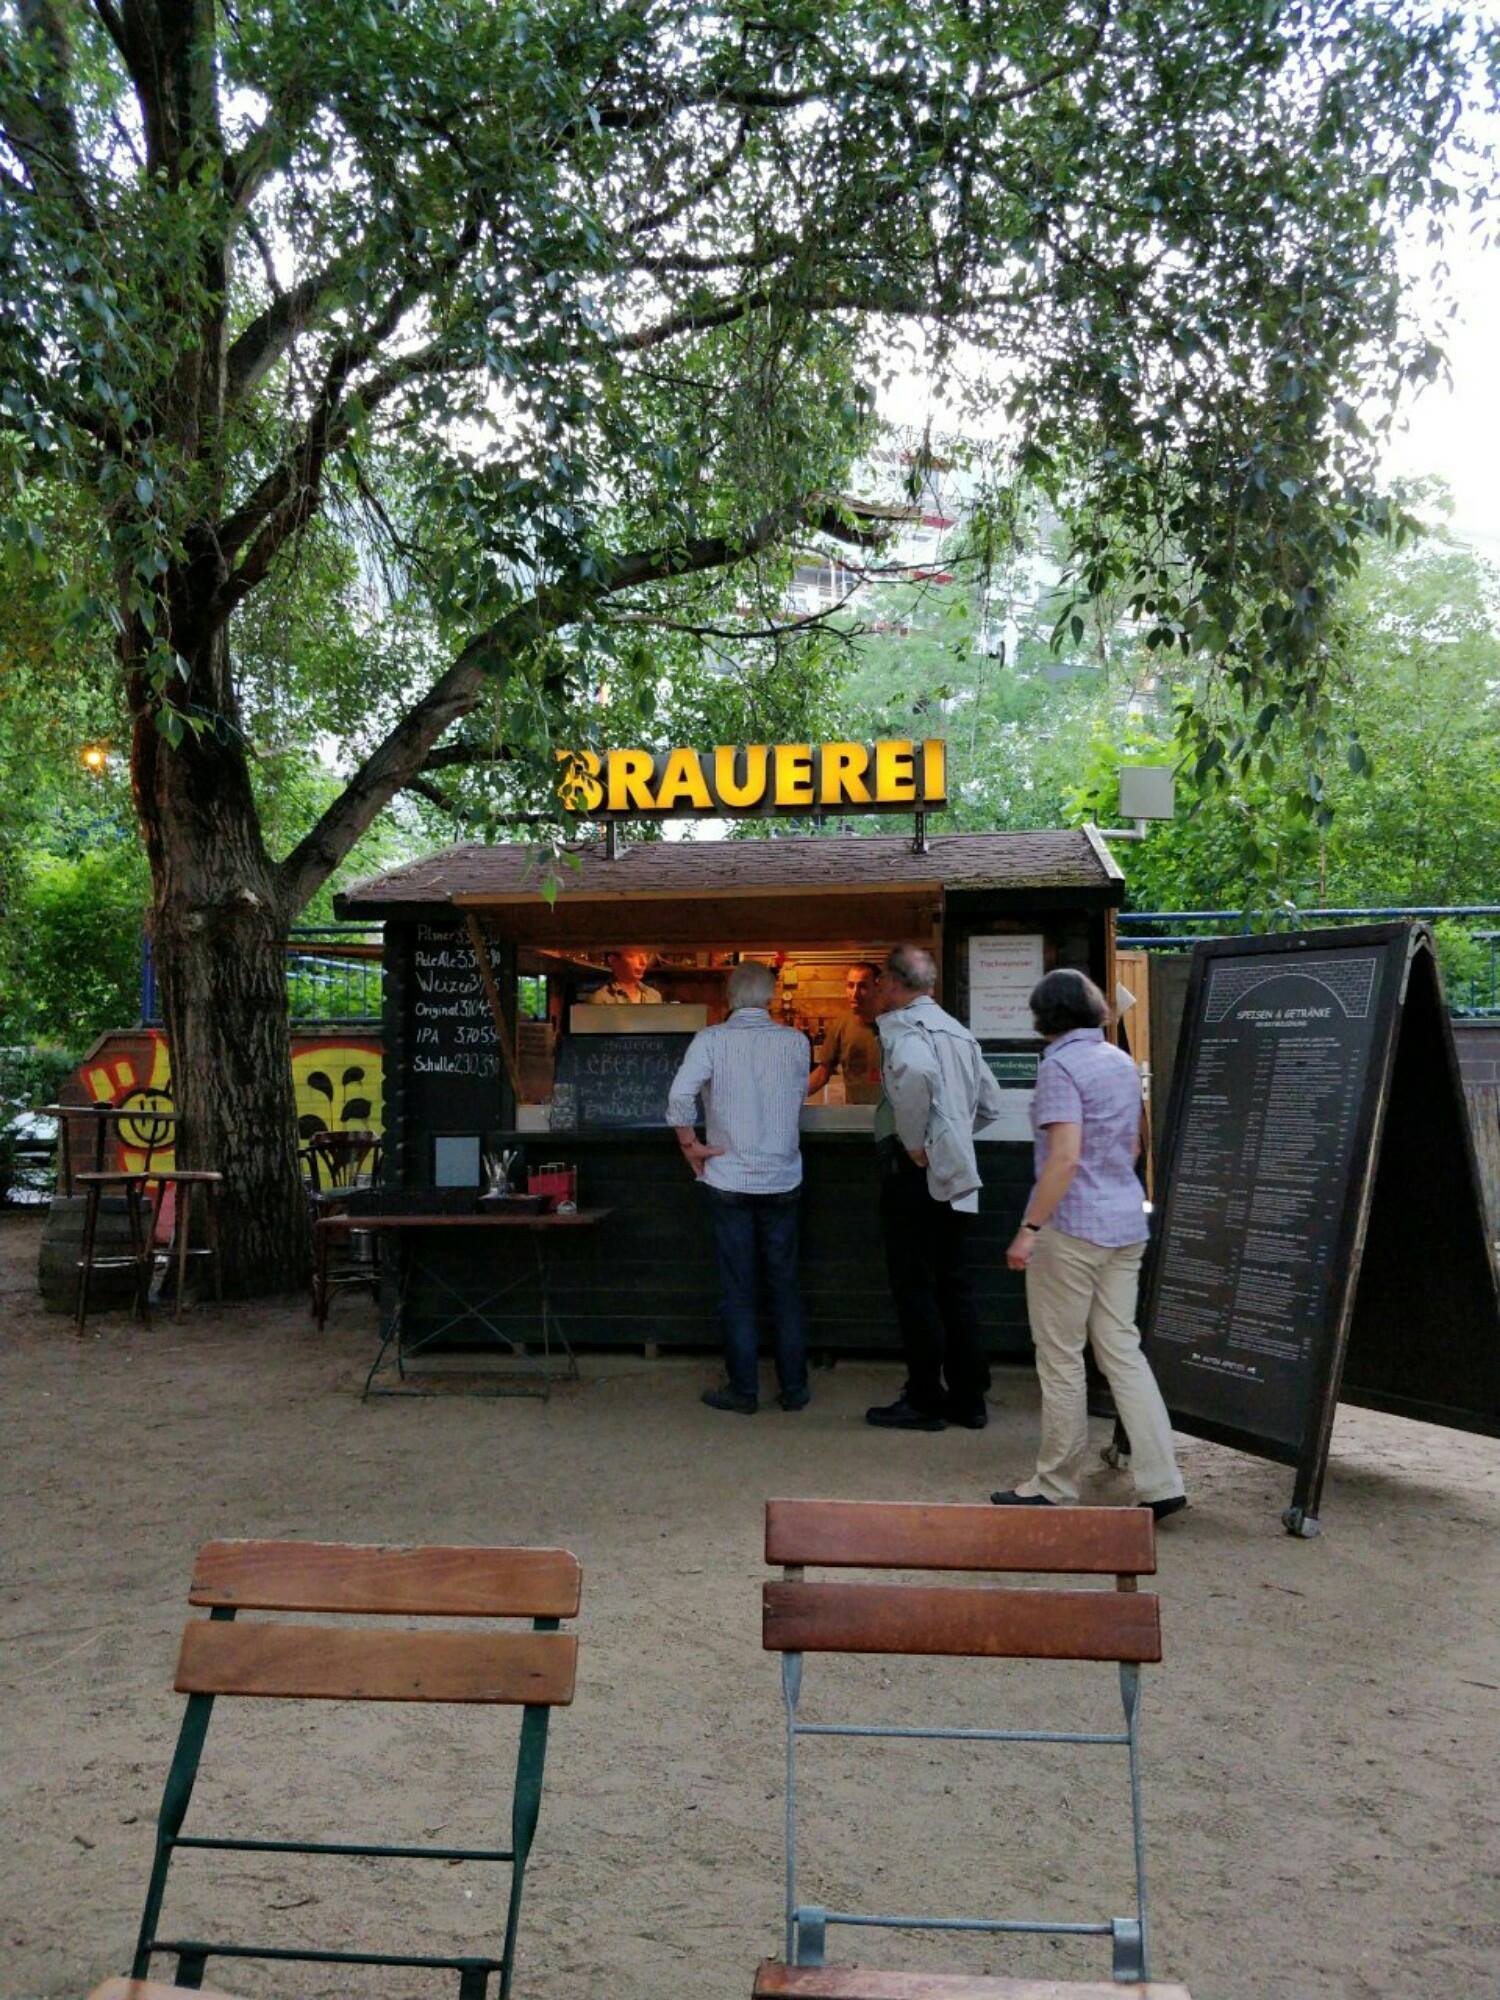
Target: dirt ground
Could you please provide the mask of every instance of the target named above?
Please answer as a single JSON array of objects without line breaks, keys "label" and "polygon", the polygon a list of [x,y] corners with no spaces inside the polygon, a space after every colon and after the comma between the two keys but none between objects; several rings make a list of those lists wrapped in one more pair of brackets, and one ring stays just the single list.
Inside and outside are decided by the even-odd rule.
[{"label": "dirt ground", "polygon": [[[146,1331],[109,1315],[80,1342],[34,1298],[35,1221],[0,1222],[0,1320],[5,1364],[0,1516],[2,1994],[76,1996],[128,1964],[162,1782],[182,1705],[169,1688],[194,1547],[215,1536],[566,1544],[585,1565],[577,1702],[554,1716],[547,1789],[522,1918],[517,2000],[747,1996],[754,1962],[779,1947],[783,1738],[777,1666],[758,1646],[762,1503],[771,1494],[972,1501],[1023,1471],[1038,1400],[1028,1372],[1004,1372],[987,1432],[877,1436],[858,1420],[867,1402],[895,1393],[892,1367],[846,1363],[816,1375],[812,1409],[739,1420],[698,1406],[710,1361],[585,1356],[583,1384],[550,1400],[357,1400],[374,1333],[370,1303],[344,1297],[320,1337],[301,1308],[196,1310]],[[1185,1440],[1191,1506],[1159,1538],[1166,1664],[1147,1671],[1143,1738],[1156,1971],[1206,2000],[1492,1995],[1500,1984],[1500,1638],[1500,1445],[1350,1410],[1338,1422],[1320,1540],[1294,1543],[1279,1528],[1286,1470]],[[995,1914],[1107,1915],[1129,1908],[1124,1770],[1111,1750],[820,1742],[804,1751],[803,1893],[836,1906]],[[187,1830],[503,1845],[515,1719],[509,1711],[220,1704]],[[169,1933],[430,1952],[497,1944],[506,1871],[487,1867],[185,1855],[167,1903]],[[809,1660],[805,1702],[809,1718],[1069,1726],[1118,1727],[1109,1669]],[[1103,1946],[838,1932],[833,1956],[879,1963],[1105,1977]],[[453,1994],[451,1976],[219,1962],[208,1979],[250,1995]],[[1123,1481],[1100,1468],[1095,1500],[1124,1499]]]}]

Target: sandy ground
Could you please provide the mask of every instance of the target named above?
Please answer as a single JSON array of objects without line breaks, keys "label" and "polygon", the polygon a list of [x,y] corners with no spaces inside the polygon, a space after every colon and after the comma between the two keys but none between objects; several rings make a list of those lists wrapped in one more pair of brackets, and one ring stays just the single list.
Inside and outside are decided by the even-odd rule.
[{"label": "sandy ground", "polygon": [[[5,1431],[0,1517],[2,1993],[77,1997],[128,1963],[160,1789],[182,1705],[169,1689],[193,1549],[217,1535],[568,1545],[586,1568],[577,1703],[555,1717],[542,1822],[529,1877],[516,1991],[525,2000],[747,1995],[753,1963],[779,1945],[782,1720],[775,1664],[758,1647],[762,1501],[771,1494],[971,1500],[1022,1471],[1037,1401],[1029,1374],[1003,1373],[989,1431],[877,1437],[857,1420],[867,1402],[894,1393],[893,1369],[846,1363],[817,1376],[813,1409],[743,1421],[699,1408],[709,1362],[586,1356],[584,1385],[550,1400],[357,1400],[374,1324],[369,1302],[344,1297],[321,1338],[300,1307],[194,1311],[146,1332],[117,1315],[93,1321],[86,1341],[35,1307],[35,1222],[0,1222]],[[1320,1541],[1292,1542],[1278,1525],[1287,1471],[1186,1440],[1191,1509],[1160,1536],[1166,1664],[1146,1676],[1145,1748],[1156,1975],[1186,1981],[1197,2000],[1493,1994],[1500,1983],[1500,1640],[1500,1445],[1350,1410],[1339,1419]],[[843,1906],[1094,1916],[1128,1908],[1123,1776],[1114,1751],[823,1744],[806,1750],[804,1892]],[[483,1843],[502,1838],[515,1719],[508,1711],[292,1706],[220,1704],[188,1830]],[[435,1951],[496,1942],[505,1871],[443,1865],[188,1856],[174,1877],[168,1928],[293,1942]],[[808,1716],[1051,1725],[1118,1726],[1109,1669],[810,1661]],[[863,1933],[866,1962],[1104,1977],[1102,1947]],[[209,1978],[250,1995],[454,1993],[449,1977],[218,1963]],[[1096,1500],[1125,1498],[1119,1477],[1100,1471]]]}]

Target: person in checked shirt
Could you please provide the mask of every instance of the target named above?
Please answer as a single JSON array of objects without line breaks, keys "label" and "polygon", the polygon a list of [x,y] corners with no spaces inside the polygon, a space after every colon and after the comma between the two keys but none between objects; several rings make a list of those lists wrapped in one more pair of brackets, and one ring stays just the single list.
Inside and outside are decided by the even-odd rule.
[{"label": "person in checked shirt", "polygon": [[[782,1409],[797,1412],[810,1402],[803,1313],[798,1282],[798,1213],[802,1175],[799,1125],[812,1056],[806,1035],[773,1022],[768,1010],[776,977],[766,965],[749,961],[736,967],[728,980],[729,1019],[695,1034],[670,1089],[667,1114],[687,1163],[706,1191],[716,1243],[727,1385],[704,1391],[702,1401],[717,1410],[752,1416],[758,1408],[757,1274],[763,1279],[775,1329],[775,1356]],[[695,1129],[700,1094],[707,1137],[700,1140]]]},{"label": "person in checked shirt", "polygon": [[1135,1171],[1143,1101],[1139,1076],[1130,1056],[1104,1039],[1109,1007],[1097,985],[1076,969],[1057,969],[1037,984],[1029,1000],[1037,1032],[1047,1042],[1032,1103],[1036,1180],[1006,1259],[1011,1269],[1025,1272],[1027,1305],[1042,1396],[1041,1440],[1035,1473],[1017,1487],[992,1493],[995,1505],[1076,1503],[1088,1444],[1084,1348],[1091,1342],[1130,1441],[1137,1500],[1159,1519],[1187,1505],[1166,1409],[1135,1327],[1138,1277],[1148,1231],[1141,1183]]}]

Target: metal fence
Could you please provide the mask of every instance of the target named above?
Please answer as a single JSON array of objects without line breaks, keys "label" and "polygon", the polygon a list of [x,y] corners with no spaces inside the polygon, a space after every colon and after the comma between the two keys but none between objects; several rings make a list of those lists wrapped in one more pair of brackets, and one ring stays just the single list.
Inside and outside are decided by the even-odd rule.
[{"label": "metal fence", "polygon": [[[381,1019],[383,986],[382,934],[379,926],[333,923],[292,927],[287,943],[286,972],[290,1018],[295,1025],[310,1026],[378,1023]],[[161,1026],[160,1002],[150,941],[143,937],[141,996],[142,1025]]]},{"label": "metal fence", "polygon": [[1353,924],[1413,920],[1440,926],[1438,941],[1450,1011],[1459,1017],[1500,1017],[1500,928],[1490,928],[1484,921],[1500,919],[1500,904],[1453,906],[1341,907],[1120,912],[1118,919],[1120,944],[1136,950],[1184,951],[1211,937],[1270,933]]}]

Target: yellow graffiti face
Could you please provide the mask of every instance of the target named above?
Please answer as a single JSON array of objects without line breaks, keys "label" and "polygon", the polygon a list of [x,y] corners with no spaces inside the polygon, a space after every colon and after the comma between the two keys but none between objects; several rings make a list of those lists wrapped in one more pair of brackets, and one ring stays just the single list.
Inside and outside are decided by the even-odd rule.
[{"label": "yellow graffiti face", "polygon": [[[164,1036],[152,1030],[147,1051],[136,1054],[127,1049],[106,1047],[82,1072],[80,1079],[92,1103],[113,1105],[130,1113],[117,1127],[116,1165],[131,1171],[175,1166],[174,1128],[163,1117],[174,1110],[168,1049]],[[292,1067],[300,1141],[324,1131],[382,1131],[383,1052],[378,1042],[344,1039],[294,1043]]]},{"label": "yellow graffiti face", "polygon": [[379,1044],[367,1041],[340,1040],[299,1045],[295,1050],[292,1065],[299,1135],[304,1141],[321,1131],[382,1130],[383,1055]]},{"label": "yellow graffiti face", "polygon": [[169,1058],[164,1036],[154,1031],[149,1035],[147,1051],[139,1058],[127,1052],[109,1052],[85,1069],[82,1080],[93,1103],[114,1105],[131,1113],[114,1130],[118,1167],[135,1172],[149,1166],[170,1169],[175,1165],[174,1128],[163,1115],[173,1112]]}]

